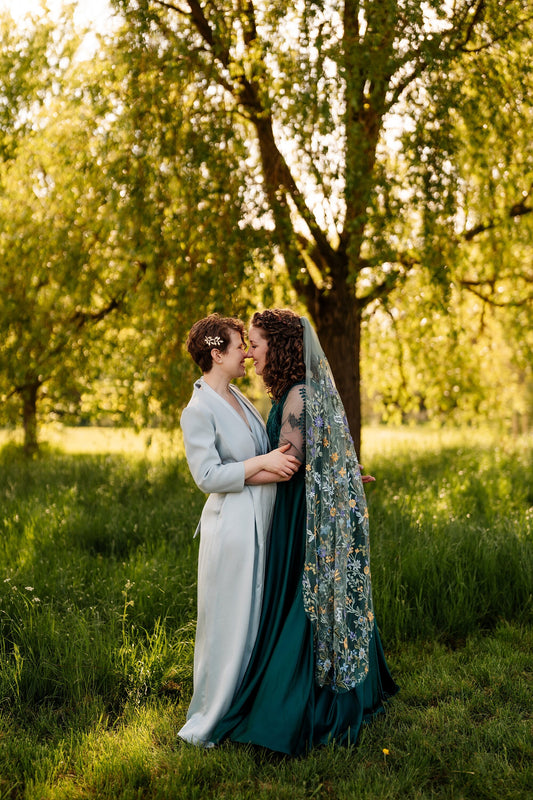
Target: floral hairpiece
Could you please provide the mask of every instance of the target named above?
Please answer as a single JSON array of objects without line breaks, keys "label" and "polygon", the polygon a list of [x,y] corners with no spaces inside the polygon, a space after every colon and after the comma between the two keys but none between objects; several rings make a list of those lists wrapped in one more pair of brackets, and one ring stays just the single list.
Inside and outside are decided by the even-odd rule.
[{"label": "floral hairpiece", "polygon": [[209,336],[205,336],[204,341],[207,346],[212,347],[216,347],[220,346],[223,342],[223,339],[219,336],[215,336],[213,337]]}]

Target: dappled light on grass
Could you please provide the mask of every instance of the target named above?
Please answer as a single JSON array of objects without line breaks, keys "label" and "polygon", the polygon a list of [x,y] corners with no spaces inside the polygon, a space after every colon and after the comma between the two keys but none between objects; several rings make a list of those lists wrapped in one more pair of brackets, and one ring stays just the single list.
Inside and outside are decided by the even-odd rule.
[{"label": "dappled light on grass", "polygon": [[197,544],[192,537],[203,502],[183,459],[123,449],[127,436],[121,431],[109,452],[91,452],[91,430],[84,431],[89,441],[76,453],[50,448],[28,461],[11,444],[0,452],[0,799],[51,800],[96,797],[100,800],[205,798],[361,798],[494,797],[515,800],[525,795],[532,754],[530,735],[531,682],[532,490],[532,447],[526,440],[493,441],[454,434],[444,441],[419,430],[375,434],[367,430],[365,468],[378,478],[368,489],[376,613],[391,669],[402,690],[379,720],[364,728],[357,746],[320,748],[303,759],[281,758],[261,749],[227,744],[208,753],[177,741],[176,733],[183,723],[192,691]]},{"label": "dappled light on grass", "polygon": [[[138,432],[128,428],[94,427],[66,427],[62,425],[50,423],[40,427],[40,436],[41,446],[45,451],[51,448],[72,454],[125,454],[136,457],[145,457],[150,459],[173,458],[185,455],[181,431],[165,431],[157,429],[144,429]],[[10,443],[21,446],[23,439],[22,430],[0,430],[0,447]]]}]

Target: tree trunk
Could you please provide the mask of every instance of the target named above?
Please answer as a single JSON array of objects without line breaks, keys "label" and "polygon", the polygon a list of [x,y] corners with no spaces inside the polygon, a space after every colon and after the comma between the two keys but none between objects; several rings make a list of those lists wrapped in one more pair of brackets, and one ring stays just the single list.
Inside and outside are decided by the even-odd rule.
[{"label": "tree trunk", "polygon": [[343,402],[358,458],[360,457],[361,434],[360,357],[361,327],[361,315],[352,291],[351,293],[345,285],[339,289],[321,294],[313,311],[313,315],[318,335],[331,367],[339,393]]},{"label": "tree trunk", "polygon": [[24,450],[27,455],[31,455],[38,451],[37,428],[37,399],[40,383],[36,382],[23,387],[20,392],[23,408]]}]

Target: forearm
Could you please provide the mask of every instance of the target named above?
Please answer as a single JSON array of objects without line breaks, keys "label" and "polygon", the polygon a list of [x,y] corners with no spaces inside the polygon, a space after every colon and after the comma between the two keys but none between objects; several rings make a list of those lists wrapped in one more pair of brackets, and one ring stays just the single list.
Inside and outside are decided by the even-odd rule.
[{"label": "forearm", "polygon": [[[265,468],[265,456],[256,456],[244,461],[245,479],[245,483],[250,484],[251,482],[258,483],[274,482],[280,477]],[[253,480],[262,473],[264,473],[268,476],[272,477],[268,480]]]},{"label": "forearm", "polygon": [[254,475],[244,481],[248,485],[261,485],[275,483],[279,482],[283,480],[280,476],[274,473],[267,470],[261,470]]},{"label": "forearm", "polygon": [[[268,483],[277,482],[290,479],[294,473],[300,466],[300,462],[294,457],[286,453],[281,449],[278,448],[263,455],[257,456],[242,462],[245,474],[244,478],[246,484],[260,473],[262,474],[260,479],[255,483]],[[271,477],[262,473],[270,473]]]}]

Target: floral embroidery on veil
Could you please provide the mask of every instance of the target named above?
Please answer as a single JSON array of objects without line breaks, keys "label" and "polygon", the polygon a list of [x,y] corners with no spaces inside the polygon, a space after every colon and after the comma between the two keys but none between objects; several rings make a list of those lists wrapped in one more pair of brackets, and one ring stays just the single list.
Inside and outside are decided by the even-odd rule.
[{"label": "floral embroidery on veil", "polygon": [[303,580],[304,607],[313,625],[315,644],[315,671],[318,685],[328,685],[337,692],[348,691],[364,679],[369,669],[369,644],[374,625],[371,586],[368,511],[358,462],[343,406],[332,376],[331,370],[314,331],[306,319],[302,318],[306,367],[305,425],[306,431],[306,505],[307,511],[306,556]]}]

